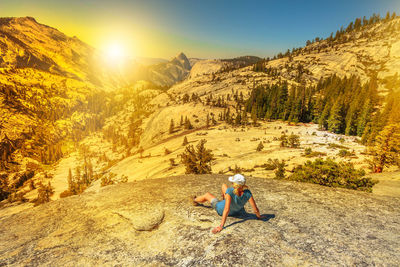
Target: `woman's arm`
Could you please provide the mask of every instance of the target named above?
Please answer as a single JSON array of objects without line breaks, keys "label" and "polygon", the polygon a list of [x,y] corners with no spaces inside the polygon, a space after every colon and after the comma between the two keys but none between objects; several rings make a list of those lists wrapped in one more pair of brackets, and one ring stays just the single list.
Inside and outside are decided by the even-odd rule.
[{"label": "woman's arm", "polygon": [[231,198],[232,197],[228,194],[225,194],[225,205],[220,226],[215,227],[212,231],[214,234],[219,232],[222,231],[223,228],[230,210]]},{"label": "woman's arm", "polygon": [[261,216],[259,212],[258,208],[252,195],[251,198],[250,197],[249,201],[252,207],[254,212],[259,220],[260,219],[261,219],[265,217],[266,216]]}]

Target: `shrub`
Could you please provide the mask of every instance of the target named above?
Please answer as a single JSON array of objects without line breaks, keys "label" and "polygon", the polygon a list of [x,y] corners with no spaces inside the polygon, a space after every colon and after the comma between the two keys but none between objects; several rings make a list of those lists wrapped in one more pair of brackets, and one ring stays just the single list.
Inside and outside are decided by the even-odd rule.
[{"label": "shrub", "polygon": [[63,198],[74,195],[71,191],[67,190],[66,190],[61,193],[60,194],[60,198]]},{"label": "shrub", "polygon": [[280,144],[281,147],[285,147],[298,148],[300,145],[300,138],[299,136],[292,133],[290,136],[287,136],[283,131],[282,134],[280,138],[278,139],[281,141]]},{"label": "shrub", "polygon": [[278,167],[279,161],[278,159],[271,160],[273,159],[269,158],[267,162],[268,163],[265,163],[261,165],[255,165],[254,168],[259,167],[265,168],[265,170],[274,170]]},{"label": "shrub", "polygon": [[185,151],[180,155],[183,164],[185,165],[187,174],[191,173],[198,174],[202,174],[211,173],[211,161],[214,160],[214,156],[211,152],[211,150],[205,148],[204,144],[207,142],[204,138],[198,142],[196,149],[191,145],[186,146]]},{"label": "shrub", "polygon": [[144,150],[142,146],[140,146],[137,152],[140,154],[140,158],[144,157],[143,156]]},{"label": "shrub", "polygon": [[30,190],[32,190],[36,189],[35,184],[34,186],[34,182],[31,178],[31,180],[29,180],[29,186]]},{"label": "shrub", "polygon": [[317,151],[312,151],[312,149],[310,148],[306,148],[304,152],[304,157],[309,158],[313,157],[326,156],[326,153]]},{"label": "shrub", "polygon": [[108,175],[104,175],[101,179],[101,187],[118,183],[126,183],[128,180],[128,176],[122,174],[120,178],[115,178],[117,175],[114,173],[109,173]]},{"label": "shrub", "polygon": [[105,186],[114,184],[115,182],[113,178],[117,176],[116,175],[115,173],[109,173],[108,175],[104,175],[101,179],[101,187],[104,187]]},{"label": "shrub", "polygon": [[39,181],[38,190],[38,194],[37,198],[32,202],[36,203],[33,205],[36,206],[50,201],[50,197],[54,194],[54,191],[52,187],[50,182],[48,182],[48,186],[42,184],[44,183],[40,182]]},{"label": "shrub", "polygon": [[250,168],[246,169],[247,168],[241,168],[241,172],[238,173],[245,172],[253,172],[256,170],[254,168]]},{"label": "shrub", "polygon": [[167,155],[171,153],[171,150],[170,150],[166,148],[165,147],[164,154]]},{"label": "shrub", "polygon": [[288,141],[288,137],[284,132],[279,139],[280,143],[280,146],[283,147],[287,147],[289,143]]},{"label": "shrub", "polygon": [[312,149],[310,148],[305,148],[304,155],[306,156],[311,154],[312,153]]},{"label": "shrub", "polygon": [[13,191],[15,192],[11,192],[8,196],[7,200],[11,203],[12,202],[26,202],[29,200],[24,197],[25,193],[24,191],[19,191],[21,192]]},{"label": "shrub", "polygon": [[231,167],[230,169],[232,172],[236,174],[236,173],[240,173],[244,170],[240,167],[236,165],[238,164],[235,164],[235,167],[232,169]]},{"label": "shrub", "polygon": [[119,181],[116,182],[121,183],[127,183],[128,181],[128,176],[124,175],[121,175],[121,178],[117,180]]},{"label": "shrub", "polygon": [[37,164],[33,162],[28,162],[26,166],[26,169],[32,171],[37,171],[41,170],[41,169],[40,165]]},{"label": "shrub", "polygon": [[300,145],[300,139],[299,135],[291,134],[288,138],[288,142],[290,147],[293,148],[298,148]]},{"label": "shrub", "polygon": [[328,146],[329,148],[336,149],[336,148],[339,149],[349,149],[348,147],[341,145],[340,145],[333,143],[329,143]]},{"label": "shrub", "polygon": [[338,163],[330,159],[325,160],[321,159],[317,159],[314,161],[308,161],[303,165],[298,166],[294,169],[294,173],[287,178],[290,180],[313,183],[333,187],[339,187],[364,191],[371,192],[373,186],[378,182],[373,180],[370,178],[365,178],[365,170],[356,170],[352,163],[340,162]]},{"label": "shrub", "polygon": [[306,153],[309,153],[305,151],[304,157],[305,156],[306,158],[319,157],[328,155],[326,153],[317,151],[313,151],[310,149],[311,152],[308,154]]},{"label": "shrub", "polygon": [[354,152],[351,152],[345,149],[341,149],[338,153],[338,156],[343,157],[347,157],[354,156]]},{"label": "shrub", "polygon": [[277,170],[275,172],[275,178],[278,179],[284,179],[286,178],[285,174],[285,170],[286,164],[284,160],[283,159],[280,163],[279,160],[277,160]]},{"label": "shrub", "polygon": [[175,163],[175,159],[173,158],[171,158],[169,159],[170,163],[170,167],[173,167],[178,165]]}]

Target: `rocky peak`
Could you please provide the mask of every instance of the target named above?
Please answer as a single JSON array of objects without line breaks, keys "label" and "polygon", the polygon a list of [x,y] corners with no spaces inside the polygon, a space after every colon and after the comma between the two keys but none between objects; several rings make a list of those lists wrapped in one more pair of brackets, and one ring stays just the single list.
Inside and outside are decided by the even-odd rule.
[{"label": "rocky peak", "polygon": [[184,69],[189,70],[190,70],[191,67],[189,59],[186,56],[183,52],[182,52],[178,54],[171,62],[175,64],[178,64],[184,68]]}]

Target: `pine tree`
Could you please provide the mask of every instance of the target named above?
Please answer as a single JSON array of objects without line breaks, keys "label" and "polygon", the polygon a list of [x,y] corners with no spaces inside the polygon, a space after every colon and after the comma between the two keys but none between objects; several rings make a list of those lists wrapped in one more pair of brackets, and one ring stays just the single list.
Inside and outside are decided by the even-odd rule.
[{"label": "pine tree", "polygon": [[358,115],[358,102],[354,101],[353,101],[347,113],[345,120],[346,124],[345,133],[347,135],[355,135],[357,132],[356,119]]},{"label": "pine tree", "polygon": [[188,130],[193,129],[193,127],[189,119],[186,117],[185,121],[184,128]]},{"label": "pine tree", "polygon": [[328,130],[335,133],[340,133],[342,126],[342,104],[340,99],[338,99],[332,107],[328,121]]},{"label": "pine tree", "polygon": [[241,124],[243,125],[247,125],[248,121],[248,118],[246,110],[244,110],[242,111],[241,120]]},{"label": "pine tree", "polygon": [[264,118],[266,121],[270,121],[272,119],[273,113],[272,115],[272,111],[270,108],[265,114]]},{"label": "pine tree", "polygon": [[213,125],[216,125],[217,124],[217,120],[216,122],[214,114],[212,114],[211,121]]},{"label": "pine tree", "polygon": [[140,146],[138,150],[139,155],[140,153],[140,158],[144,157],[143,156],[144,150],[142,146]]},{"label": "pine tree", "polygon": [[263,142],[262,144],[261,140],[256,149],[256,151],[258,151],[259,152],[260,150],[261,152],[264,147]]},{"label": "pine tree", "polygon": [[235,119],[235,124],[236,126],[241,124],[241,117],[240,113],[237,113]]},{"label": "pine tree", "polygon": [[320,116],[318,120],[319,127],[322,129],[327,129],[328,127],[328,120],[329,116],[330,106],[329,104],[326,104],[321,115]]},{"label": "pine tree", "polygon": [[68,180],[68,184],[72,184],[73,178],[71,168],[69,168]]},{"label": "pine tree", "polygon": [[253,106],[251,112],[251,118],[253,122],[253,125],[256,126],[257,124],[257,107],[255,106]]},{"label": "pine tree", "polygon": [[387,22],[390,18],[390,12],[388,11],[386,15],[385,19]]},{"label": "pine tree", "polygon": [[376,138],[375,145],[369,149],[373,158],[372,164],[373,166],[373,171],[378,173],[382,172],[383,168],[392,165],[396,165],[400,166],[400,123],[386,125],[383,130],[380,132]]},{"label": "pine tree", "polygon": [[288,98],[288,88],[287,83],[284,83],[281,87],[279,91],[278,109],[278,118],[285,119],[284,116],[284,112],[285,104]]},{"label": "pine tree", "polygon": [[361,142],[362,144],[370,146],[374,141],[377,134],[376,129],[376,127],[373,128],[371,122],[368,122],[364,130],[363,134],[361,137]]},{"label": "pine tree", "polygon": [[360,118],[358,119],[357,130],[357,135],[361,137],[364,132],[365,128],[367,124],[370,120],[370,116],[372,111],[372,107],[368,98],[366,102],[365,102],[361,111]]},{"label": "pine tree", "polygon": [[174,123],[173,119],[171,119],[169,129],[169,134],[172,134],[174,131]]},{"label": "pine tree", "polygon": [[183,141],[182,146],[186,146],[188,144],[188,140],[186,136],[185,136]]},{"label": "pine tree", "polygon": [[186,173],[202,174],[211,173],[211,161],[215,159],[211,151],[211,150],[205,148],[204,144],[207,142],[204,138],[198,142],[196,149],[191,145],[186,146],[185,151],[181,155],[181,159],[186,168]]}]

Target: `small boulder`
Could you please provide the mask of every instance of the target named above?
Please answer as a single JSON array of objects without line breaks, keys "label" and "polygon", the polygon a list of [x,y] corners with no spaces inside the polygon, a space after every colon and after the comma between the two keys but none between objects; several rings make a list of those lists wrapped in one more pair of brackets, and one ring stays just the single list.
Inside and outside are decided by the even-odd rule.
[{"label": "small boulder", "polygon": [[153,210],[142,210],[130,212],[126,211],[118,211],[118,214],[130,221],[133,227],[136,231],[150,231],[156,228],[163,222],[164,216],[164,210],[155,209]]}]

